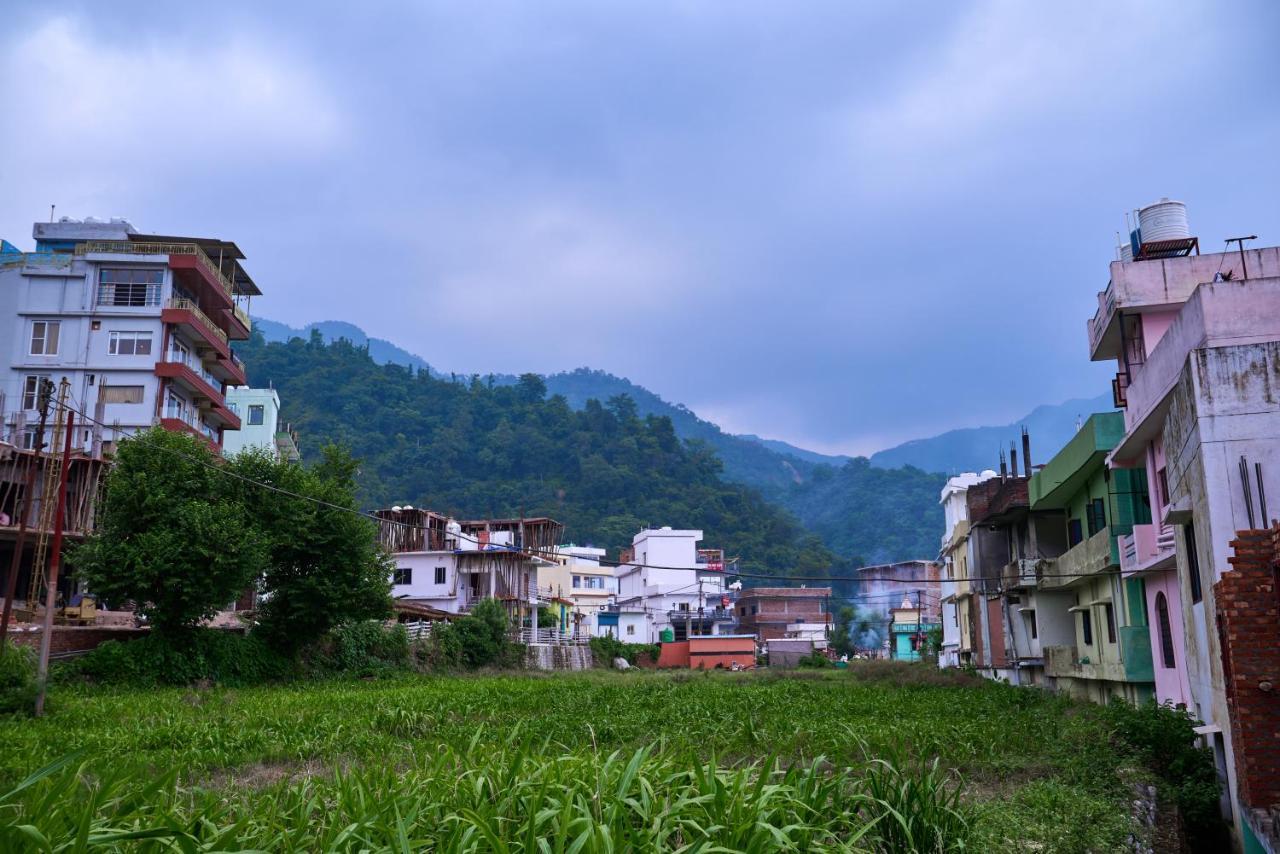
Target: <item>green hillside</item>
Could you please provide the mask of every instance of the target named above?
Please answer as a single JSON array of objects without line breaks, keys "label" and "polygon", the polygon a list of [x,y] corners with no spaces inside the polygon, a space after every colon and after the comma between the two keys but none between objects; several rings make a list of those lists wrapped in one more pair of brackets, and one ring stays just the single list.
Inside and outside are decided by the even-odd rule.
[{"label": "green hillside", "polygon": [[617,549],[644,525],[672,525],[705,529],[705,543],[742,557],[746,567],[791,574],[824,574],[835,557],[791,516],[745,485],[722,481],[720,460],[706,443],[680,440],[669,417],[641,415],[633,399],[618,395],[603,403],[591,399],[576,411],[562,395],[547,396],[543,378],[530,374],[507,386],[480,380],[455,382],[395,364],[377,364],[364,349],[342,340],[327,345],[317,332],[309,339],[267,344],[260,335],[236,348],[247,363],[251,385],[276,387],[284,401],[286,417],[301,431],[304,453],[313,454],[327,441],[344,442],[362,461],[360,477],[365,505],[373,507],[405,502],[460,516],[550,515],[565,523],[567,540]]}]

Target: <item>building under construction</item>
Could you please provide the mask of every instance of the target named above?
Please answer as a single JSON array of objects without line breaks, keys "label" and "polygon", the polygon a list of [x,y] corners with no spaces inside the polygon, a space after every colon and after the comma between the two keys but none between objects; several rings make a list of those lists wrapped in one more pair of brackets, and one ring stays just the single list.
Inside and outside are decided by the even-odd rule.
[{"label": "building under construction", "polygon": [[[10,441],[0,440],[0,578],[4,579],[0,592],[14,591],[14,613],[20,619],[30,619],[44,599],[44,583],[55,533],[58,483],[62,467],[62,431],[60,427],[50,432],[49,453],[42,454],[21,448]],[[62,523],[63,547],[80,542],[93,531],[104,472],[110,464],[100,456],[73,449],[67,466],[65,506]],[[59,598],[64,602],[70,599],[75,585],[65,572],[58,582]]]}]

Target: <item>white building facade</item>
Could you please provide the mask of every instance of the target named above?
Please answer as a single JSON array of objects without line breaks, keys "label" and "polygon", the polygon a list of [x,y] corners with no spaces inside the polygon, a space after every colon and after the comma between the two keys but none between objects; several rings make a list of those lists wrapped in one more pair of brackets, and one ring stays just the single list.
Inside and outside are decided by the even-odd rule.
[{"label": "white building facade", "polygon": [[300,458],[296,434],[280,418],[281,402],[278,394],[273,388],[259,389],[240,386],[226,390],[227,407],[240,419],[240,430],[225,432],[223,438],[223,451],[225,455],[232,455],[248,448],[253,448],[265,451],[281,461],[297,462]]},{"label": "white building facade", "polygon": [[645,636],[635,642],[658,643],[666,629],[677,640],[692,636],[731,633],[735,619],[724,577],[724,563],[722,551],[697,548],[704,532],[697,530],[663,529],[644,529],[634,536],[631,548],[625,552],[617,570],[619,588],[617,604],[622,611],[643,611],[645,615]]},{"label": "white building facade", "polygon": [[73,406],[84,414],[73,438],[75,447],[87,450],[154,425],[199,436],[219,450],[225,431],[236,430],[241,423],[224,401],[227,386],[246,382],[243,365],[230,348],[230,342],[249,337],[248,298],[260,292],[238,262],[244,257],[234,243],[219,240],[139,234],[127,221],[64,221],[34,224],[35,252],[23,253],[6,243],[0,255],[0,328],[4,363],[0,397],[1,437],[26,448],[32,444],[37,417],[35,391],[42,376],[58,383],[66,377]]},{"label": "white building facade", "polygon": [[944,512],[945,527],[938,560],[943,564],[941,584],[941,619],[943,639],[938,661],[940,667],[957,667],[960,663],[961,629],[959,609],[956,597],[957,589],[957,573],[967,574],[967,561],[957,558],[957,552],[963,555],[968,525],[967,490],[971,486],[996,476],[995,471],[987,470],[980,474],[968,472],[950,478],[942,489],[940,499]]}]

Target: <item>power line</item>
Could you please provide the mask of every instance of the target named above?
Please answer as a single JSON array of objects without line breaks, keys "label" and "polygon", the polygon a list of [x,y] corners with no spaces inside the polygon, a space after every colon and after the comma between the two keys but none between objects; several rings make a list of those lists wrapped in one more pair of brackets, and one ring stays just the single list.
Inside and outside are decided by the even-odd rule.
[{"label": "power line", "polygon": [[[279,494],[306,501],[331,509],[360,516],[380,524],[388,524],[425,531],[423,526],[385,518],[372,513],[299,493],[243,475],[226,467],[213,464],[187,453],[147,441],[147,434],[139,432],[127,438],[134,441],[142,441],[155,449],[181,457],[211,470]],[[925,584],[961,581],[992,581],[997,577],[975,576],[962,576],[934,579],[906,579],[888,576],[784,576],[725,569],[718,572],[717,577],[735,577],[792,582],[883,582],[907,584]],[[547,554],[559,559],[565,555],[553,549],[539,549],[522,546],[513,547],[485,542],[490,551],[503,551],[548,561]],[[599,565],[615,568],[622,567],[685,571],[716,572],[696,566],[667,566],[600,558]],[[1041,578],[1080,578],[1097,576],[1099,573],[1042,573]],[[113,425],[107,424],[73,407],[58,407],[74,412],[82,418],[105,428],[114,429]],[[482,546],[479,539],[459,532],[455,536]],[[734,557],[729,563],[736,564],[739,559]]]}]

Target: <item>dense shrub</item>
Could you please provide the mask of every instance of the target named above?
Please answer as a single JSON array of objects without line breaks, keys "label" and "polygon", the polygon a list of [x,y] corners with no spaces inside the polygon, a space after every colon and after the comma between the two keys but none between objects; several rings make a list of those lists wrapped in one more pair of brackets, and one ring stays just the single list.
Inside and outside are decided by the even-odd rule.
[{"label": "dense shrub", "polygon": [[406,668],[411,660],[408,635],[403,625],[388,626],[378,621],[363,621],[339,626],[317,645],[309,658],[309,665],[318,672],[362,676],[376,675]]},{"label": "dense shrub", "polygon": [[156,632],[129,642],[108,641],[86,655],[60,666],[62,678],[81,676],[106,684],[126,684],[146,687],[160,685],[184,685],[204,681],[233,686],[249,685],[288,678],[295,670],[290,659],[274,651],[255,635],[217,629],[201,628],[190,632],[166,636]]},{"label": "dense shrub", "polygon": [[0,656],[0,714],[27,711],[33,708],[36,690],[36,669],[34,652],[31,648],[8,642]]},{"label": "dense shrub", "polygon": [[638,644],[626,643],[615,638],[610,635],[590,638],[589,644],[595,664],[609,668],[615,658],[621,657],[634,666],[641,654],[647,654],[652,661],[657,661],[660,651],[660,646],[656,644]]},{"label": "dense shrub", "polygon": [[831,668],[835,665],[824,655],[820,651],[815,649],[805,656],[798,660],[797,667],[805,669],[820,669]]},{"label": "dense shrub", "polygon": [[1209,850],[1226,843],[1225,828],[1219,809],[1220,785],[1212,753],[1209,749],[1197,746],[1196,722],[1188,712],[1152,701],[1136,706],[1114,699],[1104,712],[1104,719],[1110,724],[1121,747],[1128,747],[1144,765],[1160,779],[1162,791],[1169,795],[1179,808],[1188,838],[1194,850]]},{"label": "dense shrub", "polygon": [[453,624],[441,622],[434,625],[430,635],[413,645],[413,656],[419,668],[430,671],[448,671],[461,669],[464,664],[462,637]]},{"label": "dense shrub", "polygon": [[510,663],[511,653],[507,638],[510,620],[502,604],[495,599],[484,599],[475,606],[469,614],[451,625],[458,635],[461,646],[463,663],[471,669]]}]

